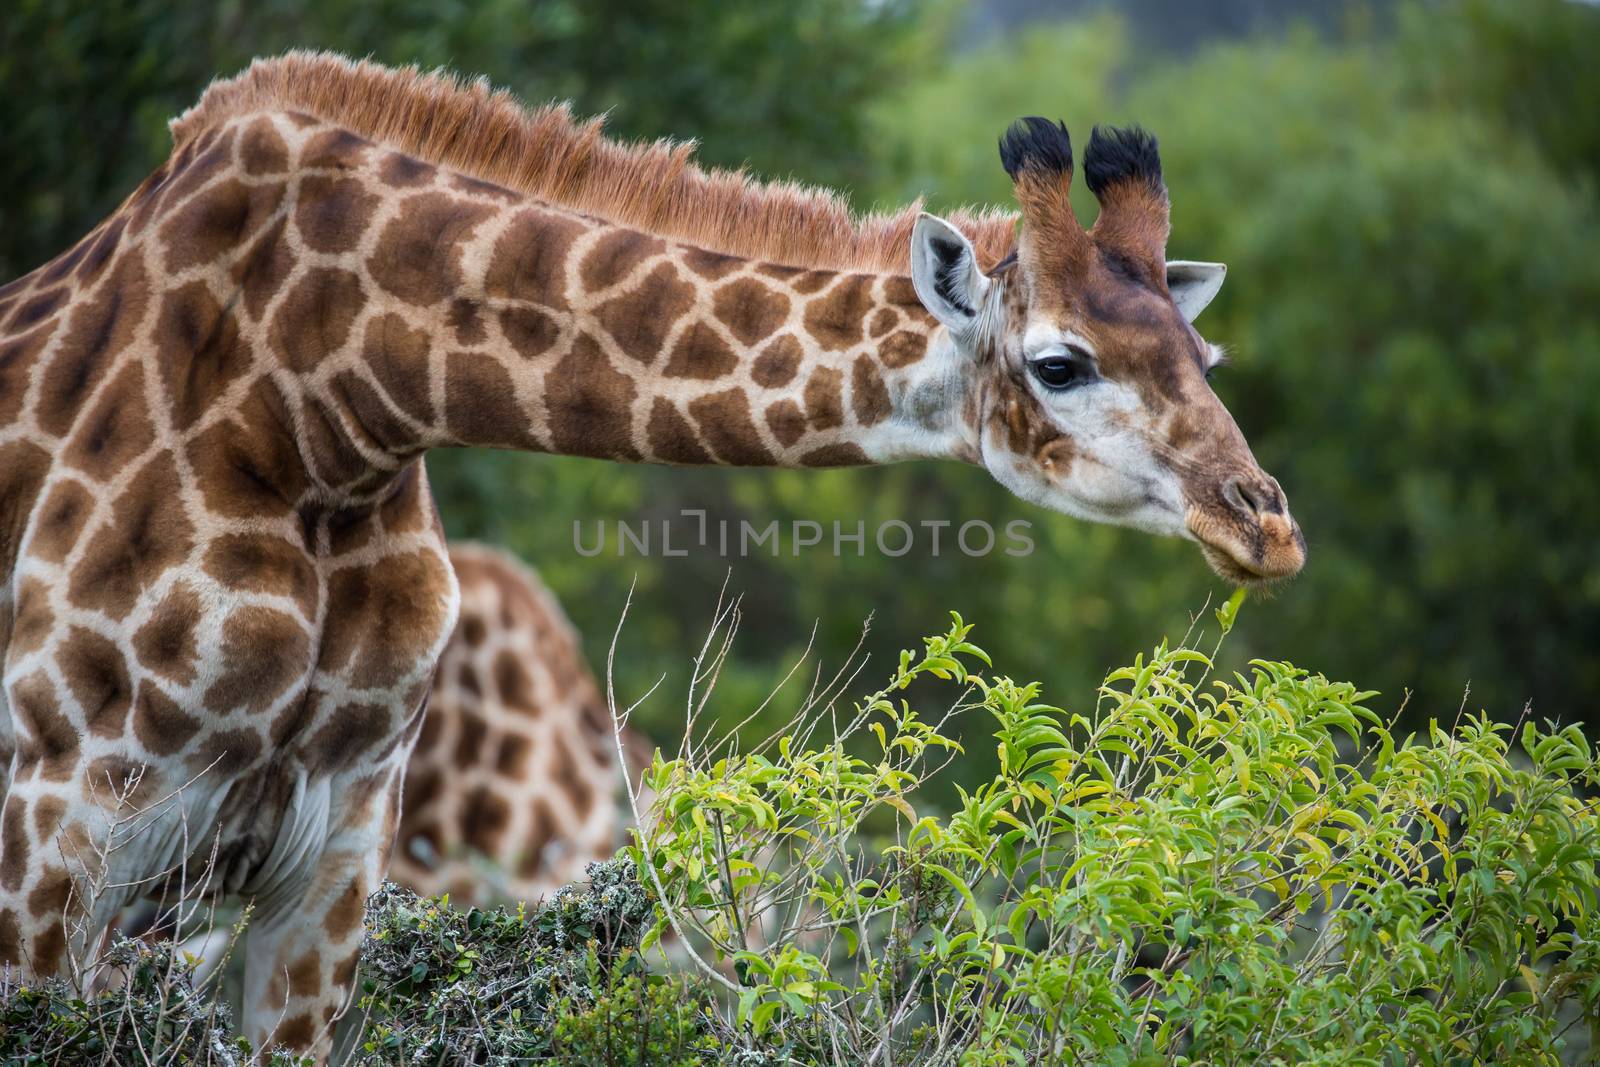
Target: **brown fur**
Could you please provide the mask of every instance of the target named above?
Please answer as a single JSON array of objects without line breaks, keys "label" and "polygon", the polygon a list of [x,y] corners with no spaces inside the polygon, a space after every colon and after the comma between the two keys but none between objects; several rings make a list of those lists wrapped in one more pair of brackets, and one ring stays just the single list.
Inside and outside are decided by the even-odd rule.
[{"label": "brown fur", "polygon": [[[481,79],[467,81],[445,72],[389,68],[328,53],[297,51],[257,62],[237,77],[212,84],[198,104],[172,123],[178,149],[234,118],[259,111],[303,112],[423,160],[599,218],[722,253],[828,270],[905,271],[910,234],[920,203],[889,214],[855,215],[839,193],[789,182],[762,182],[741,171],[707,170],[693,163],[694,143],[619,143],[602,135],[603,119],[575,120],[565,103],[531,109]],[[997,263],[1014,245],[1015,215],[990,208],[948,217],[973,240],[983,265]]]}]

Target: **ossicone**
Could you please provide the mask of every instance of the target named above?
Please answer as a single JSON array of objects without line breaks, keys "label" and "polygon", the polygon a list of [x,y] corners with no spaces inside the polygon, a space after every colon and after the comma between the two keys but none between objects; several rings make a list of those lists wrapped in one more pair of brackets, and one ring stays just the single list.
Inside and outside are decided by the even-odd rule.
[{"label": "ossicone", "polygon": [[1025,171],[1048,177],[1070,176],[1073,170],[1073,151],[1069,133],[1063,122],[1053,122],[1037,115],[1015,120],[999,140],[1000,162],[1014,182]]},{"label": "ossicone", "polygon": [[1125,182],[1139,182],[1152,191],[1161,191],[1164,187],[1157,138],[1137,125],[1122,128],[1095,125],[1084,154],[1084,169],[1086,183],[1097,198],[1102,198],[1106,191]]}]

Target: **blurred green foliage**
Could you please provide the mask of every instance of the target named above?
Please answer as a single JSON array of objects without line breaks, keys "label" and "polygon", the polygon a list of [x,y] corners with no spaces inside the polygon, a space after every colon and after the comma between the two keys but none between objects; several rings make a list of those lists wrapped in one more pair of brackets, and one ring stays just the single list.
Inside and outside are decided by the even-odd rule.
[{"label": "blurred green foliage", "polygon": [[[165,152],[163,121],[249,57],[300,44],[483,74],[533,100],[566,95],[628,135],[702,137],[704,158],[846,187],[863,207],[928,194],[936,206],[1010,198],[993,143],[1008,120],[1032,112],[1065,118],[1082,144],[1092,123],[1139,121],[1161,135],[1174,209],[1173,257],[1228,261],[1231,280],[1197,325],[1236,354],[1216,384],[1267,468],[1280,478],[1311,543],[1308,571],[1241,622],[1223,667],[1266,653],[1369,681],[1392,707],[1409,687],[1418,717],[1453,713],[1469,680],[1472,706],[1509,719],[1531,698],[1543,715],[1589,717],[1586,697],[1600,685],[1600,504],[1591,488],[1600,438],[1600,232],[1595,181],[1600,157],[1600,9],[1556,0],[1468,0],[1414,5],[1330,37],[1307,31],[1168,54],[1139,43],[1114,16],[1026,29],[980,44],[952,39],[953,5],[811,0],[775,5],[621,3],[226,2],[212,7],[21,0],[0,23],[0,118],[9,150],[0,154],[0,277],[43,262],[112,207]],[[1186,610],[1221,592],[1191,546],[1078,523],[1015,501],[981,471],[944,464],[823,473],[636,469],[576,460],[459,452],[429,459],[449,532],[505,543],[545,572],[601,665],[629,585],[638,581],[617,661],[620,694],[638,695],[665,669],[680,679],[722,585],[744,596],[745,633],[720,682],[722,713],[737,715],[802,647],[815,619],[819,658],[837,664],[875,612],[869,650],[890,654],[927,620],[954,606],[983,628],[1019,674],[1082,691],[1126,652],[1188,628]],[[918,549],[898,559],[820,551],[728,561],[704,551],[679,559],[620,557],[583,558],[573,549],[573,521],[668,519],[686,507],[719,519],[877,526],[884,519],[1030,521],[1037,548],[1028,558]],[[682,728],[682,707],[657,695],[636,721],[667,742]],[[798,702],[807,673],[758,728]]]}]

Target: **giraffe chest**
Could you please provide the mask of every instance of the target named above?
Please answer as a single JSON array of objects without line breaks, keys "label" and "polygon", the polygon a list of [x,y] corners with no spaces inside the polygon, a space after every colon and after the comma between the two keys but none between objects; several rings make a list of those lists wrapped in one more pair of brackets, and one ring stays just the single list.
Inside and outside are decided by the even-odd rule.
[{"label": "giraffe chest", "polygon": [[180,478],[150,477],[135,506],[75,505],[81,483],[65,471],[46,477],[10,578],[14,623],[3,653],[4,708],[16,744],[12,767],[17,782],[64,794],[140,776],[134,803],[186,790],[178,806],[192,839],[209,830],[242,886],[283,856],[314,856],[347,817],[347,799],[403,762],[437,658],[454,623],[457,588],[419,469],[411,489],[360,511],[232,520],[207,508],[204,491]]}]

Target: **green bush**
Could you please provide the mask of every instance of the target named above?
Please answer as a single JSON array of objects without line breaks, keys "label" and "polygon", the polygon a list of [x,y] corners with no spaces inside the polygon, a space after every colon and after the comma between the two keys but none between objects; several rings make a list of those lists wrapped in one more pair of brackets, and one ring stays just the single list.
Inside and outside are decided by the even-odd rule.
[{"label": "green bush", "polygon": [[[34,983],[13,980],[10,976],[0,979],[0,1064],[10,1067],[80,1064],[216,1067],[237,1067],[256,1062],[249,1040],[232,1034],[232,1016],[195,977],[196,961],[165,944],[152,947],[135,940],[118,939],[98,961],[103,991],[86,997],[63,978]],[[309,1063],[275,1052],[262,1061],[269,1067],[308,1067]]]},{"label": "green bush", "polygon": [[[788,1041],[802,1063],[1345,1064],[1556,1063],[1585,1047],[1600,1005],[1600,923],[1596,906],[1600,818],[1583,792],[1600,783],[1600,767],[1580,731],[1524,725],[1513,750],[1508,726],[1471,716],[1416,736],[1394,736],[1367,705],[1374,695],[1283,663],[1257,661],[1229,680],[1211,676],[1212,653],[1164,646],[1107,676],[1092,715],[1046,705],[1038,688],[994,674],[960,618],[917,657],[905,652],[889,685],[844,713],[815,708],[806,728],[750,753],[658,760],[649,774],[658,820],[632,851],[662,896],[656,933],[672,927],[698,948],[707,981],[722,981],[729,1013],[757,1039]],[[919,807],[954,748],[948,723],[970,713],[989,721],[999,769],[990,779],[960,781],[960,808],[943,818]],[[712,962],[732,959],[741,981],[728,984]],[[1238,597],[1217,613],[1225,633],[1238,610]]]}]

